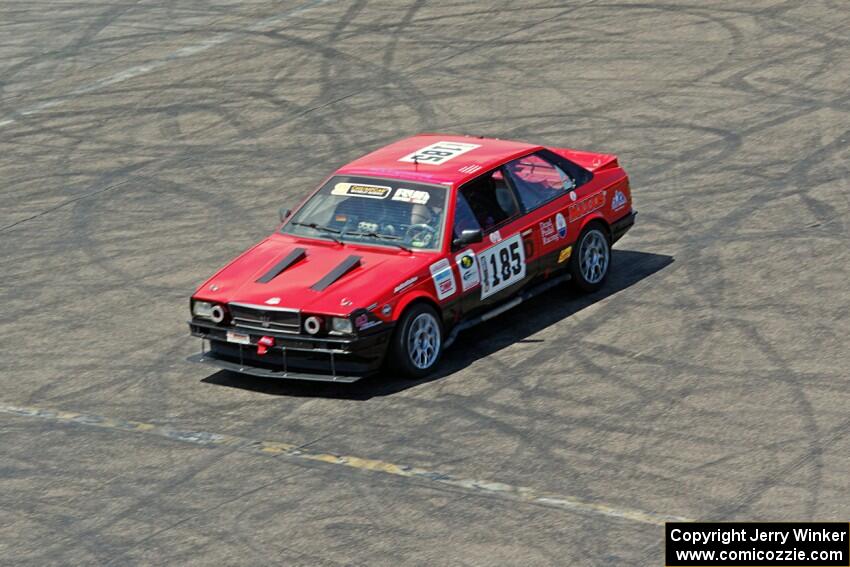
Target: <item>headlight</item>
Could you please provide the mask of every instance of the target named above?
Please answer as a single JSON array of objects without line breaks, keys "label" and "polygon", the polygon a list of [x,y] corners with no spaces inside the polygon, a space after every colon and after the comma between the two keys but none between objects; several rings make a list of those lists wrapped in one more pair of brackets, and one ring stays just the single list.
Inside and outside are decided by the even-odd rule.
[{"label": "headlight", "polygon": [[200,301],[195,301],[192,305],[192,314],[197,317],[201,318],[212,319],[212,314],[213,304],[208,302]]},{"label": "headlight", "polygon": [[344,333],[353,333],[353,328],[352,323],[350,319],[346,318],[333,317],[331,321],[331,326],[332,330],[337,332]]},{"label": "headlight", "polygon": [[197,317],[211,320],[215,323],[221,323],[225,318],[225,311],[222,306],[208,302],[200,301],[195,301],[192,305],[192,314]]}]

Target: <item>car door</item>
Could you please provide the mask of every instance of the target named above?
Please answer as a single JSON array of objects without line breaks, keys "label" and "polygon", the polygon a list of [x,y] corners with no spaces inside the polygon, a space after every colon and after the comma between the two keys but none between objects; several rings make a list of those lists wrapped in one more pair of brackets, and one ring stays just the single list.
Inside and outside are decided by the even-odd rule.
[{"label": "car door", "polygon": [[507,182],[501,167],[486,173],[467,183],[458,190],[455,204],[452,235],[455,240],[466,230],[481,229],[483,241],[462,246],[452,246],[452,259],[458,270],[462,296],[461,307],[464,314],[499,303],[513,295],[535,276],[535,255],[534,232],[530,222],[523,214],[515,193]]},{"label": "car door", "polygon": [[534,272],[547,278],[551,273],[565,269],[572,251],[571,247],[578,235],[578,225],[572,217],[570,207],[575,202],[581,202],[586,190],[590,173],[571,163],[566,163],[550,152],[543,150],[508,162],[504,167],[505,176],[515,192],[525,215],[534,230],[536,250]]}]

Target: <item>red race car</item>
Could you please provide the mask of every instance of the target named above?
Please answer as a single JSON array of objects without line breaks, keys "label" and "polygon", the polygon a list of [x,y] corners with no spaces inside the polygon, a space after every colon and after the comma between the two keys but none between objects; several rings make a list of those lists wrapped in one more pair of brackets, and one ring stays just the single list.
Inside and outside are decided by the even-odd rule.
[{"label": "red race car", "polygon": [[591,292],[603,286],[611,266],[611,246],[635,223],[628,178],[614,155],[545,147],[518,142],[467,136],[428,134],[404,139],[364,156],[336,171],[293,212],[281,211],[281,228],[234,260],[197,289],[191,299],[191,334],[202,339],[201,353],[190,359],[234,371],[267,377],[353,382],[386,366],[392,372],[418,378],[431,372],[459,331],[492,318],[536,294],[568,281],[581,291]]}]

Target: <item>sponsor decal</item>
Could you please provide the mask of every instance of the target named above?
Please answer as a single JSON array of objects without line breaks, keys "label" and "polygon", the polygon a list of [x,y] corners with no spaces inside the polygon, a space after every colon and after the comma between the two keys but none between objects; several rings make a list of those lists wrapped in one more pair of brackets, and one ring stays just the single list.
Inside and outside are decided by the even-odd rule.
[{"label": "sponsor decal", "polygon": [[552,219],[547,219],[539,223],[542,241],[544,246],[558,239],[557,233],[556,233]]},{"label": "sponsor decal", "polygon": [[214,292],[218,291],[221,288],[216,284],[212,284],[209,289]]},{"label": "sponsor decal", "polygon": [[415,151],[399,159],[400,162],[404,162],[415,163],[425,165],[439,165],[456,157],[481,146],[480,145],[467,143],[442,141],[430,145]]},{"label": "sponsor decal", "polygon": [[555,223],[557,231],[559,238],[565,238],[567,234],[567,224],[565,218],[560,212],[555,215]]},{"label": "sponsor decal", "polygon": [[372,311],[377,308],[378,303],[374,303],[372,304],[366,308],[368,312],[369,311]]},{"label": "sponsor decal", "polygon": [[387,186],[356,184],[341,182],[335,185],[331,192],[334,195],[353,196],[377,199],[384,199],[389,195],[392,189]]},{"label": "sponsor decal", "polygon": [[557,213],[554,218],[554,220],[550,218],[540,222],[539,226],[543,245],[545,246],[566,237],[567,233],[567,223],[562,213]]},{"label": "sponsor decal", "polygon": [[475,255],[473,251],[469,250],[455,257],[459,269],[462,291],[466,291],[480,284],[480,275]]},{"label": "sponsor decal", "polygon": [[606,202],[606,192],[602,191],[580,201],[570,206],[568,209],[569,222],[573,222],[590,213],[604,206]]},{"label": "sponsor decal", "polygon": [[430,270],[437,294],[439,300],[442,300],[453,295],[456,291],[456,284],[449,260],[445,258],[429,266]]},{"label": "sponsor decal", "polygon": [[268,299],[264,302],[264,303],[268,305],[276,305],[280,304],[282,298],[278,297],[272,297]]},{"label": "sponsor decal", "polygon": [[431,194],[426,191],[416,190],[404,188],[398,188],[392,198],[392,200],[408,203],[419,204],[427,204]]},{"label": "sponsor decal", "polygon": [[525,251],[520,234],[515,235],[479,253],[478,259],[480,270],[481,300],[499,291],[524,279],[526,274]]},{"label": "sponsor decal", "polygon": [[570,191],[569,195],[571,200],[574,201],[576,201],[577,197],[577,195],[575,191]]},{"label": "sponsor decal", "polygon": [[612,210],[618,210],[627,204],[627,200],[624,193],[618,190],[619,191],[615,191],[613,198],[612,196],[611,206]]},{"label": "sponsor decal", "polygon": [[399,284],[394,288],[393,293],[397,293],[405,289],[410,286],[418,280],[418,276],[413,276],[415,277],[410,278]]},{"label": "sponsor decal", "polygon": [[353,302],[348,298],[346,297],[344,298],[342,298],[340,302],[340,305],[345,307],[350,306],[351,306]]},{"label": "sponsor decal", "polygon": [[501,241],[502,238],[499,231],[497,230],[489,234],[489,238],[492,243],[496,243],[500,241]]},{"label": "sponsor decal", "polygon": [[355,319],[354,323],[358,330],[365,330],[382,324],[382,321],[378,320],[370,320],[366,314],[362,314]]},{"label": "sponsor decal", "polygon": [[558,258],[558,263],[562,263],[570,258],[572,249],[570,245],[562,250],[561,251]]},{"label": "sponsor decal", "polygon": [[345,223],[348,219],[347,215],[343,214],[336,214],[334,218],[335,222]]},{"label": "sponsor decal", "polygon": [[459,172],[467,174],[471,174],[476,172],[483,168],[482,166],[477,164],[473,164],[462,167],[458,169]]}]

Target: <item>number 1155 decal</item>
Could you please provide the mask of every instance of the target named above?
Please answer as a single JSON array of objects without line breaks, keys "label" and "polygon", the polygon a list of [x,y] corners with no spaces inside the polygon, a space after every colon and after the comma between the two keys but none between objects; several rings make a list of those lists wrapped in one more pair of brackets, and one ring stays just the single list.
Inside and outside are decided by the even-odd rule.
[{"label": "number 1155 decal", "polygon": [[515,235],[479,253],[479,264],[481,275],[481,298],[483,299],[525,278],[526,272],[525,252],[520,233]]}]

